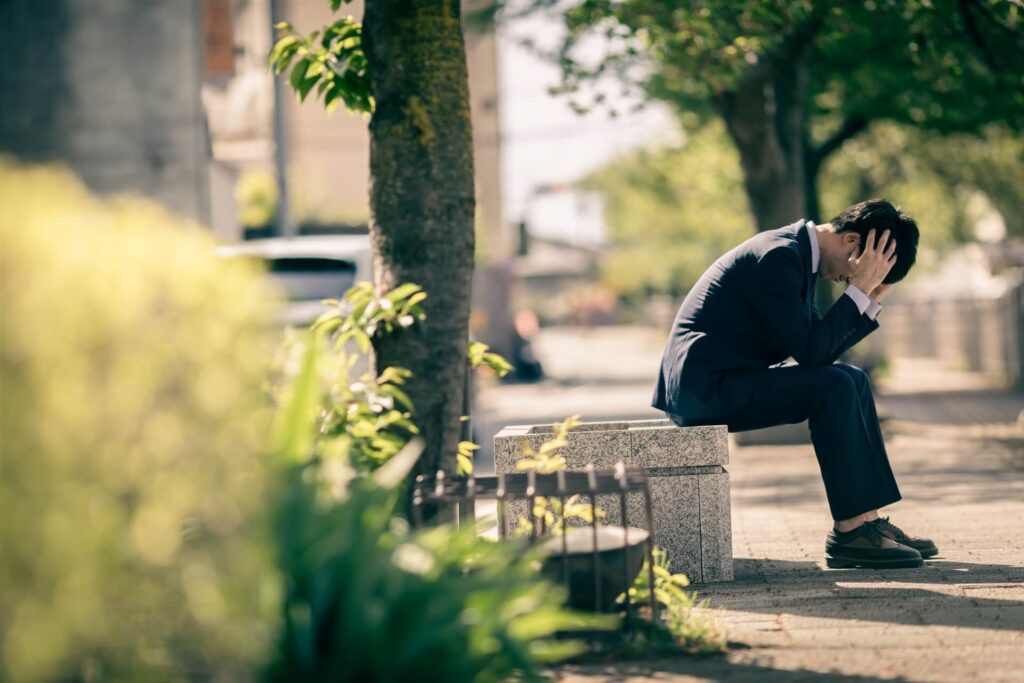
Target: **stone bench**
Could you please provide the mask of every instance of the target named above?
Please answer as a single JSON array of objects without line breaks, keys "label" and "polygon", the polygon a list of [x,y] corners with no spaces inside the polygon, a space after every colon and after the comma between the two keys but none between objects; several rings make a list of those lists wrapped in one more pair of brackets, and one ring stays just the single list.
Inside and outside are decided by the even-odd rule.
[{"label": "stone bench", "polygon": [[[674,572],[683,572],[695,582],[729,581],[733,579],[729,475],[724,467],[728,462],[728,435],[726,426],[678,427],[668,420],[644,420],[625,422],[598,422],[582,423],[568,433],[568,445],[560,451],[570,470],[581,470],[591,463],[598,468],[611,468],[618,461],[642,467],[647,471],[655,518],[653,526],[655,543],[666,550]],[[514,473],[521,458],[523,440],[536,449],[553,435],[552,425],[520,425],[503,428],[494,438],[495,467],[498,473]],[[641,501],[634,493],[626,505],[630,526],[646,526]],[[621,523],[621,514],[615,496],[598,496],[597,504],[606,511],[608,523]],[[513,525],[524,510],[509,509],[508,518]]]}]

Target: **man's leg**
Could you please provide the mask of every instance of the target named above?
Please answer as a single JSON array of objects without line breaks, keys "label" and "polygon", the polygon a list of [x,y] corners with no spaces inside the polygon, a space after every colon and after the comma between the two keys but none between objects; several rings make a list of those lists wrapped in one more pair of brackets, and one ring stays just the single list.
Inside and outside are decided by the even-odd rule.
[{"label": "man's leg", "polygon": [[[884,441],[875,407],[874,397],[867,373],[858,367],[846,364],[834,364],[851,375],[860,390],[861,404],[864,411],[865,422],[870,436],[879,449],[885,450]],[[885,518],[880,518],[878,510],[864,512],[864,520],[874,524],[888,537],[899,543],[915,549],[926,559],[937,555],[939,551],[932,540],[908,534]],[[848,525],[836,525],[840,531],[850,530]]]},{"label": "man's leg", "polygon": [[680,421],[685,425],[700,424],[726,424],[731,433],[808,420],[812,438],[833,519],[850,520],[898,501],[900,496],[887,456],[866,375],[856,367],[839,365],[812,367],[793,365],[764,369],[727,371],[722,383],[743,382],[752,386],[751,400],[716,418]]}]

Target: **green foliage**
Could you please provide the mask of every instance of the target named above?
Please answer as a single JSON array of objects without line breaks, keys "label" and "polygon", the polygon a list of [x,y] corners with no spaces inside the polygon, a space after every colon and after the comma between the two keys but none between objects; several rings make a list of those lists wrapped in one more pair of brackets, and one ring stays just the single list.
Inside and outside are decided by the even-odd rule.
[{"label": "green foliage", "polygon": [[286,344],[280,364],[285,381],[280,381],[279,403],[297,412],[294,416],[285,409],[279,410],[275,430],[279,451],[291,462],[304,462],[313,454],[333,461],[340,452],[348,458],[346,465],[363,472],[373,470],[387,462],[419,431],[411,419],[414,405],[402,387],[411,374],[406,368],[391,367],[352,378],[352,368],[369,352],[373,336],[396,333],[426,318],[421,303],[427,296],[418,285],[406,284],[378,296],[370,282],[360,282],[347,291],[341,300],[325,300],[332,308],[319,317],[309,333]]},{"label": "green foliage", "polygon": [[506,376],[514,367],[500,355],[489,351],[489,346],[481,342],[471,341],[468,347],[468,358],[470,367],[474,369],[482,365],[489,367],[492,370],[500,377]]},{"label": "green foliage", "polygon": [[481,447],[472,441],[464,440],[458,444],[457,461],[457,475],[461,477],[469,477],[473,472],[473,453]]},{"label": "green foliage", "polygon": [[854,202],[869,196],[887,196],[915,219],[927,235],[927,243],[932,246],[968,238],[969,229],[962,205],[953,185],[946,183],[920,155],[926,145],[944,146],[943,141],[931,140],[910,128],[888,124],[878,124],[856,139],[850,141],[830,159],[822,173],[821,203],[826,220]]},{"label": "green foliage", "polygon": [[[374,106],[367,59],[362,46],[362,25],[350,16],[340,18],[326,26],[305,36],[297,32],[291,24],[282,21],[275,25],[278,37],[268,57],[269,64],[276,76],[291,67],[289,82],[299,100],[303,101],[315,86],[317,96],[322,98],[327,112],[331,114],[342,102],[349,111],[368,114],[373,112]],[[338,0],[331,0],[332,11],[340,6]]]},{"label": "green foliage", "polygon": [[927,233],[927,243],[936,246],[973,239],[972,217],[966,211],[972,194],[982,192],[1002,215],[1009,235],[1024,235],[1024,221],[1017,207],[1024,205],[1024,137],[1000,127],[991,127],[979,136],[966,134],[937,137],[907,126],[883,123],[874,125],[862,136],[849,142],[831,158],[822,174],[822,203],[826,219],[860,198],[871,196],[887,196],[897,201]]},{"label": "green foliage", "polygon": [[[684,590],[691,584],[684,574],[672,574],[666,552],[661,548],[655,547],[653,551],[654,597],[661,607],[661,617],[676,643],[688,652],[706,654],[725,651],[725,633],[706,614],[710,603],[705,599],[698,599],[697,593]],[[641,604],[650,599],[650,574],[646,561],[633,586],[628,590],[632,604]],[[624,597],[620,595],[619,602],[624,604]]]},{"label": "green foliage", "polygon": [[[584,0],[563,13],[568,32],[555,56],[564,76],[558,92],[568,93],[576,110],[585,111],[602,104],[604,92],[590,86],[609,75],[675,108],[685,129],[693,130],[722,117],[747,160],[746,177],[758,200],[753,207],[763,228],[766,192],[794,190],[794,184],[807,193],[807,214],[818,219],[818,201],[815,182],[824,163],[848,140],[862,134],[875,122],[895,123],[943,136],[967,133],[986,135],[993,123],[1018,132],[1024,129],[1024,11],[1020,3],[1001,0],[868,0],[864,2],[736,0],[696,3],[685,0]],[[613,285],[625,293],[644,287],[644,278],[629,278],[647,259],[635,250],[614,267]],[[587,58],[594,53],[583,45],[595,36],[604,39],[606,49],[597,63]],[[1009,224],[1018,213],[1010,202],[996,203]],[[675,263],[663,255],[663,265],[685,271],[700,258]],[[768,149],[779,158],[768,161],[763,148],[766,134],[778,137]],[[779,163],[795,169],[796,179],[784,180]],[[986,179],[1001,190],[1007,186],[991,173]],[[952,179],[957,169],[948,166],[942,175]],[[548,5],[536,0],[534,8]]]},{"label": "green foliage", "polygon": [[235,198],[239,211],[239,219],[244,228],[260,228],[274,224],[278,207],[278,188],[276,180],[271,173],[263,171],[250,171],[241,175],[236,185],[235,192]]},{"label": "green foliage", "polygon": [[[851,119],[893,120],[944,132],[974,130],[991,121],[1007,121],[1017,128],[1024,124],[1024,12],[1016,3],[993,0],[962,2],[951,0],[829,2],[742,0],[696,3],[681,0],[586,0],[565,13],[568,34],[558,54],[564,75],[563,91],[577,93],[597,76],[614,72],[686,113],[704,118],[717,112],[724,94],[734,91],[739,80],[754,69],[771,69],[791,58],[805,45],[811,45],[809,115],[830,119],[834,128]],[[616,39],[600,64],[588,63],[577,46],[594,33]],[[652,68],[629,68],[641,63]]]},{"label": "green foliage", "polygon": [[394,515],[398,490],[380,486],[372,477],[352,480],[345,498],[332,504],[320,504],[299,471],[292,478],[277,534],[288,543],[282,550],[283,569],[289,578],[283,637],[270,677],[275,680],[390,681],[502,681],[513,675],[534,680],[536,663],[576,654],[581,646],[549,638],[558,629],[580,628],[595,620],[566,612],[561,606],[563,591],[539,578],[535,566],[539,558],[524,545],[510,541],[495,543],[480,538],[471,526],[458,531],[448,525],[415,532]]},{"label": "green foliage", "polygon": [[[688,290],[711,262],[750,235],[754,227],[745,205],[736,201],[743,194],[740,164],[720,125],[715,122],[690,135],[682,148],[638,152],[609,164],[584,180],[585,186],[601,193],[605,201],[605,218],[611,234],[612,251],[602,266],[603,281],[627,298],[638,298],[654,292],[678,296]],[[1024,202],[1024,137],[1001,127],[990,127],[980,136],[965,134],[939,136],[908,126],[879,122],[856,139],[848,141],[825,163],[820,180],[823,221],[864,197],[887,196],[915,218],[927,234],[927,242],[934,247],[972,238],[971,221],[964,208],[971,193],[983,191],[1004,217],[1010,235],[1024,235],[1024,217],[1016,208]]]},{"label": "green foliage", "polygon": [[391,333],[398,329],[410,327],[418,320],[425,320],[425,312],[420,304],[428,297],[419,285],[409,283],[403,284],[381,296],[376,295],[372,282],[360,282],[347,292],[342,301],[328,300],[323,303],[335,308],[323,314],[315,323],[314,328],[333,336],[337,346],[342,346],[351,339],[356,342],[361,352],[365,353],[370,349],[372,337],[376,334]]},{"label": "green foliage", "polygon": [[[507,375],[514,367],[500,355],[489,351],[489,346],[483,342],[470,341],[468,346],[467,353],[470,370],[474,370],[482,365],[489,368],[500,377]],[[457,455],[457,476],[470,476],[473,471],[473,452],[481,447],[470,441],[463,441],[459,443]],[[462,421],[468,420],[469,416],[462,416]]]},{"label": "green foliage", "polygon": [[[539,552],[513,540],[495,543],[479,537],[475,529],[445,526],[414,532],[395,512],[405,493],[401,485],[422,450],[422,443],[414,439],[368,475],[351,466],[360,459],[349,454],[374,435],[356,434],[332,442],[336,447],[297,461],[292,434],[306,429],[319,415],[320,388],[306,378],[320,376],[325,357],[311,340],[278,410],[282,421],[274,446],[281,471],[275,502],[280,567],[287,580],[283,628],[269,677],[274,680],[407,680],[472,681],[536,680],[536,664],[576,654],[582,646],[551,638],[559,630],[613,626],[615,619],[571,613],[563,608],[564,592],[538,576]],[[322,328],[311,333],[313,341],[324,334]],[[408,300],[396,297],[397,306]]]},{"label": "green foliage", "polygon": [[208,232],[145,200],[97,200],[69,173],[53,169],[20,167],[0,158],[0,279],[3,283],[0,379],[0,501],[0,680],[123,680],[252,678],[273,639],[278,602],[271,558],[261,524],[268,485],[265,458],[270,412],[262,391],[272,346],[268,301],[275,299],[251,265],[217,258]]},{"label": "green foliage", "polygon": [[679,296],[692,286],[711,262],[751,234],[753,223],[743,197],[742,174],[736,152],[729,144],[721,125],[714,124],[690,136],[683,147],[639,152],[602,168],[584,180],[584,186],[602,193],[605,201],[605,219],[610,231],[612,250],[602,266],[602,280],[626,298],[638,298],[655,292]]}]

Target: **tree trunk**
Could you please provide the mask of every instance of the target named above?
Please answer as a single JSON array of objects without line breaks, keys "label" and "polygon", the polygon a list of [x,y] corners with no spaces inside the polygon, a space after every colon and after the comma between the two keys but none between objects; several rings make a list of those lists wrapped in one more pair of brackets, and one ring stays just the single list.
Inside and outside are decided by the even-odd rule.
[{"label": "tree trunk", "polygon": [[718,100],[718,107],[740,156],[749,203],[759,231],[777,228],[804,217],[807,204],[804,144],[806,121],[805,103],[808,71],[804,58],[806,47],[801,49],[783,64],[769,61],[750,67],[741,78],[735,90],[722,94]]},{"label": "tree trunk", "polygon": [[459,0],[367,0],[363,28],[364,49],[368,59],[375,110],[370,123],[371,225],[377,288],[385,291],[409,281],[426,289],[426,320],[410,328],[374,340],[374,367],[379,370],[396,364],[413,371],[406,390],[414,404],[414,419],[426,443],[418,472],[454,472],[467,367],[468,326],[474,253],[474,174],[467,72]]}]

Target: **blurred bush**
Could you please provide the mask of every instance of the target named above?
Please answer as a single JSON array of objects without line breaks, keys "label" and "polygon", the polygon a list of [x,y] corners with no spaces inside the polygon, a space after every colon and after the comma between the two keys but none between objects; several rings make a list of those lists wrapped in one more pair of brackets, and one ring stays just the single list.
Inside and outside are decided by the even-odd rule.
[{"label": "blurred bush", "polygon": [[319,459],[292,472],[286,494],[277,509],[282,568],[287,578],[284,624],[268,677],[276,681],[415,681],[457,683],[537,680],[537,664],[580,652],[580,643],[552,639],[557,629],[612,628],[618,623],[614,616],[578,615],[563,609],[564,589],[543,580],[537,572],[538,551],[513,540],[494,542],[478,536],[472,524],[457,530],[449,524],[414,532],[397,512],[405,490],[398,484],[414,463],[420,449],[413,441],[410,459],[396,471],[393,465],[404,457],[402,452],[370,476],[355,476],[353,470],[340,497],[318,485],[328,470],[344,470],[343,460]]},{"label": "blurred bush", "polygon": [[238,677],[261,667],[274,636],[279,592],[260,512],[266,490],[265,460],[270,404],[263,387],[270,350],[269,292],[250,265],[216,259],[209,234],[144,200],[96,200],[69,172],[21,167],[0,158],[2,319],[0,425],[3,435],[0,468],[0,679],[25,680],[64,678],[134,680]]},{"label": "blurred bush", "polygon": [[[617,626],[615,617],[576,614],[563,608],[564,591],[540,577],[537,551],[516,541],[493,542],[480,537],[472,524],[460,529],[448,524],[413,532],[401,514],[409,499],[404,486],[423,446],[397,404],[416,412],[399,387],[407,372],[385,367],[374,380],[364,377],[354,383],[345,371],[357,354],[367,352],[372,334],[400,334],[424,314],[417,304],[425,295],[416,285],[405,284],[378,298],[368,284],[354,287],[290,351],[274,431],[275,460],[282,465],[274,495],[278,558],[285,581],[283,627],[268,672],[271,681],[440,681],[458,683],[537,679],[537,664],[580,652],[580,644],[553,639],[556,630]],[[482,344],[469,348],[470,364],[498,363]],[[347,339],[362,340],[349,356]]]},{"label": "blurred bush", "polygon": [[278,188],[276,179],[273,174],[265,171],[249,171],[242,174],[237,181],[235,191],[235,198],[238,208],[240,222],[245,229],[258,229],[273,226],[276,222],[278,207]]}]

